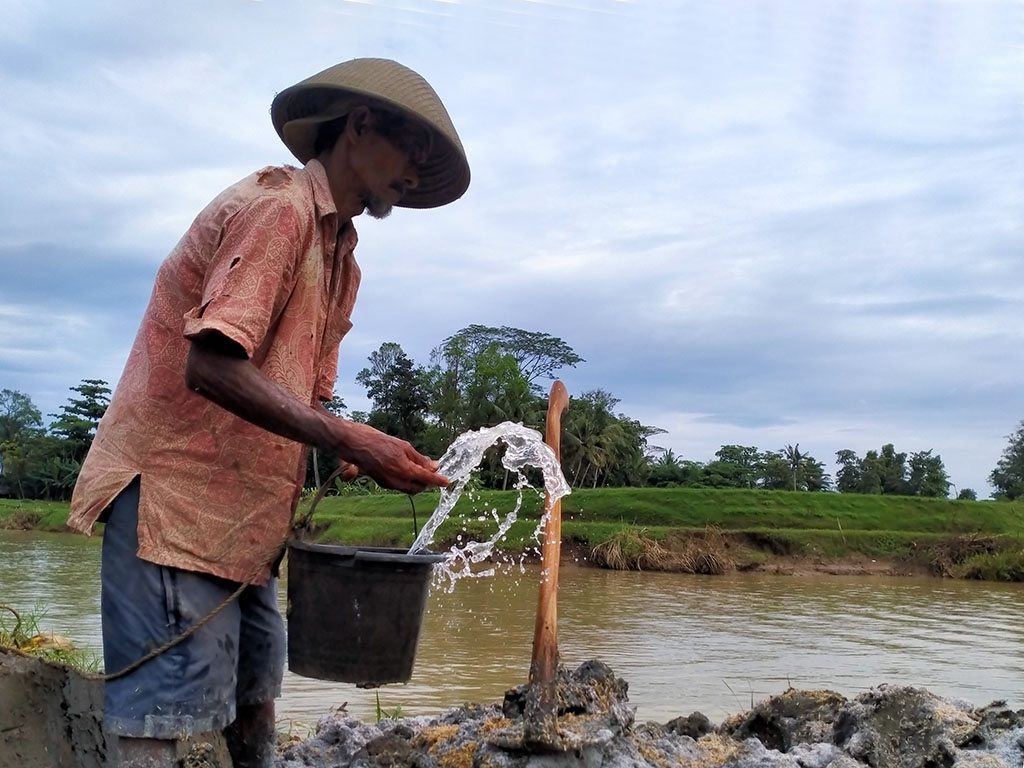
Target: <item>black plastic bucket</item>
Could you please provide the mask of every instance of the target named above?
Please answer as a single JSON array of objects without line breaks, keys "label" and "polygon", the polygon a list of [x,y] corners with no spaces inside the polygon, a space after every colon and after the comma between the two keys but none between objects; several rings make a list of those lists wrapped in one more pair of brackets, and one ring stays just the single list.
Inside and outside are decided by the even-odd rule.
[{"label": "black plastic bucket", "polygon": [[288,662],[290,671],[306,677],[352,683],[362,687],[375,687],[386,683],[407,682],[411,677],[434,564],[444,560],[446,555],[431,553],[408,554],[404,549],[365,548],[307,543],[294,540],[288,546]]}]

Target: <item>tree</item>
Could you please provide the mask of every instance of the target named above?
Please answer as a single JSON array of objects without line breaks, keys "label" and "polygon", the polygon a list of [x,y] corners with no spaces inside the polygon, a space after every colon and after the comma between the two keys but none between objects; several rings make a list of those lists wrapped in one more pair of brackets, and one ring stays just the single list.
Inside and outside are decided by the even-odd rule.
[{"label": "tree", "polygon": [[3,479],[8,491],[20,498],[63,499],[69,497],[80,468],[80,462],[69,456],[63,441],[40,430],[17,441],[10,441],[0,446],[3,453]]},{"label": "tree", "polygon": [[369,356],[370,366],[361,370],[356,377],[356,381],[366,387],[368,396],[374,405],[366,423],[386,433],[403,439],[422,449],[422,440],[426,425],[424,417],[429,401],[429,397],[423,371],[415,366],[396,342],[385,342]]},{"label": "tree", "polygon": [[498,345],[490,345],[472,357],[471,369],[464,395],[463,427],[467,429],[475,429],[485,426],[492,426],[504,421],[510,421],[536,425],[543,420],[544,404],[531,390],[529,383],[523,375],[516,360],[512,355],[502,352]]},{"label": "tree", "polygon": [[712,487],[754,488],[758,485],[760,455],[757,448],[752,446],[724,445],[716,453],[717,460],[709,463],[704,468],[704,483]]},{"label": "tree", "polygon": [[841,493],[853,493],[860,492],[862,467],[862,461],[853,450],[843,449],[836,452],[837,463],[840,468],[836,475],[836,490]]},{"label": "tree", "polygon": [[563,422],[563,449],[562,462],[566,477],[573,487],[584,486],[591,477],[591,487],[595,488],[602,473],[606,475],[629,440],[628,434],[612,411],[619,401],[609,393],[599,389],[585,392],[573,400]]},{"label": "tree", "polygon": [[1009,442],[995,468],[989,476],[989,481],[996,490],[992,497],[999,499],[1012,500],[1024,497],[1024,421],[1021,421],[1016,431],[1007,438]]},{"label": "tree", "polygon": [[959,500],[964,500],[977,501],[977,492],[970,488],[964,488],[959,491],[957,498]]},{"label": "tree", "polygon": [[649,462],[648,484],[661,487],[671,486],[680,484],[682,469],[677,456],[671,448],[663,451],[659,459]]},{"label": "tree", "polygon": [[759,455],[758,464],[759,485],[765,489],[774,490],[792,489],[794,484],[790,464],[782,453],[773,451],[767,451]]},{"label": "tree", "polygon": [[[6,476],[5,465],[14,460],[14,455],[21,455],[24,443],[42,432],[42,416],[29,397],[18,391],[3,389],[0,393],[0,477]],[[7,484],[12,484],[12,478],[7,477]]]},{"label": "tree", "polygon": [[933,451],[930,449],[926,451],[916,452],[911,454],[907,484],[909,490],[913,495],[944,498],[948,496],[950,483],[940,455],[932,455]]},{"label": "tree", "polygon": [[819,492],[830,491],[832,488],[832,479],[825,471],[825,466],[823,462],[816,461],[814,458],[808,455],[804,461],[803,470],[804,481],[806,490],[812,492]]},{"label": "tree", "polygon": [[[665,430],[642,423],[619,412],[616,418],[622,430],[622,438],[619,442],[614,461],[607,471],[605,477],[606,484],[616,486],[642,486],[647,484],[649,477],[651,448],[648,443],[649,438],[659,434],[664,434]],[[686,471],[688,471],[690,462],[686,462]],[[679,471],[684,471],[683,465]]]},{"label": "tree", "polygon": [[584,360],[562,339],[545,333],[524,330],[507,326],[498,328],[474,324],[463,329],[441,343],[441,355],[447,356],[453,350],[459,354],[475,357],[488,348],[496,348],[499,354],[513,356],[522,376],[535,389],[539,389],[535,383],[538,378],[554,378],[554,372],[566,366],[573,367]]},{"label": "tree", "polygon": [[884,473],[883,463],[877,451],[869,450],[862,461],[858,478],[857,493],[881,495],[883,492],[882,478]]},{"label": "tree", "polygon": [[71,397],[61,409],[61,413],[53,415],[56,419],[50,426],[50,433],[64,441],[65,456],[73,461],[82,462],[91,444],[97,426],[109,406],[111,391],[105,381],[97,379],[85,379],[78,385],[69,389],[82,395],[78,398]]},{"label": "tree", "polygon": [[37,431],[42,428],[42,417],[40,412],[31,401],[30,397],[21,392],[3,388],[0,392],[0,444],[12,441],[17,441]]},{"label": "tree", "polygon": [[453,440],[460,431],[465,421],[464,414],[464,397],[473,369],[473,359],[469,352],[467,340],[456,335],[448,339],[431,352],[431,367],[427,373],[427,382],[430,395],[429,409],[437,421],[432,431],[438,433],[435,441],[442,450]]},{"label": "tree", "polygon": [[831,486],[831,478],[824,471],[824,464],[816,460],[808,453],[800,452],[798,444],[794,446],[788,445],[778,452],[768,452],[761,455],[758,466],[761,486],[770,489],[785,489],[789,490],[819,492],[828,490]]},{"label": "tree", "polygon": [[882,448],[878,458],[878,464],[882,494],[912,495],[911,490],[906,480],[907,472],[906,460],[908,454],[896,452],[893,444],[886,444]]},{"label": "tree", "polygon": [[787,445],[782,449],[781,453],[784,458],[792,479],[792,490],[797,492],[802,480],[802,468],[807,456],[800,452],[798,443],[795,445]]},{"label": "tree", "polygon": [[347,407],[343,399],[334,392],[330,401],[324,401],[323,404],[324,409],[336,417],[343,417],[347,409]]}]

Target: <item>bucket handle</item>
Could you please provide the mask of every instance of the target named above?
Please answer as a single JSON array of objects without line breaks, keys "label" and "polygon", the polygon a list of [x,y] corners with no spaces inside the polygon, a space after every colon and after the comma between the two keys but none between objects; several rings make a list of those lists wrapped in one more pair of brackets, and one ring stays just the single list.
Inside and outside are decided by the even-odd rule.
[{"label": "bucket handle", "polygon": [[302,540],[309,529],[311,524],[312,518],[317,506],[332,486],[335,479],[339,477],[345,470],[349,468],[347,465],[339,465],[319,487],[307,512],[292,525],[292,534],[296,539]]}]

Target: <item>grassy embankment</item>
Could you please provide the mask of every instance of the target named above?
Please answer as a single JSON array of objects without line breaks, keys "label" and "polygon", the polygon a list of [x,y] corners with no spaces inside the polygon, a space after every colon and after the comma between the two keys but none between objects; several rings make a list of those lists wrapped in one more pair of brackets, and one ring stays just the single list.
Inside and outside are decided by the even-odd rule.
[{"label": "grassy embankment", "polygon": [[[595,562],[609,567],[657,569],[709,573],[807,564],[827,570],[832,564],[854,564],[882,560],[915,570],[950,576],[1024,582],[1024,502],[979,502],[825,493],[676,488],[579,489],[563,500],[563,537],[567,545]],[[327,542],[379,546],[409,546],[415,533],[409,499],[401,494],[381,494],[326,497],[314,516],[319,539]],[[478,539],[496,528],[489,511],[493,508],[502,516],[514,506],[515,492],[479,491],[471,498],[463,498],[435,540],[442,545],[461,535]],[[0,526],[61,530],[67,515],[66,503],[0,500]],[[519,520],[498,548],[516,553],[537,546],[532,537],[542,510],[541,496],[526,492]],[[417,522],[422,526],[436,504],[437,493],[416,496]]]}]

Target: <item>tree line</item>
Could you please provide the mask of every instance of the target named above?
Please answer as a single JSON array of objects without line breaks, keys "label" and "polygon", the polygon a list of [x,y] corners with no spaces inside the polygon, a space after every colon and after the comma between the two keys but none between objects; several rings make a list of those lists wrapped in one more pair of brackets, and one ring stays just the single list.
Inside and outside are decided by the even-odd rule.
[{"label": "tree line", "polygon": [[[617,412],[619,400],[603,389],[592,389],[575,394],[563,419],[562,460],[564,476],[573,487],[635,486],[734,488],[947,497],[952,484],[939,455],[932,450],[899,453],[891,443],[860,456],[850,449],[837,450],[835,479],[825,470],[825,464],[794,444],[763,451],[754,446],[723,445],[708,462],[687,460],[650,442],[665,431]],[[554,378],[558,371],[586,362],[563,340],[549,334],[508,327],[471,325],[446,338],[431,351],[427,365],[417,365],[396,342],[386,342],[371,354],[355,379],[366,391],[371,410],[349,412],[340,397],[327,404],[329,410],[407,440],[426,455],[440,456],[460,433],[509,420],[542,430],[547,406],[543,383]],[[57,499],[68,498],[98,422],[109,403],[111,391],[103,380],[87,379],[70,389],[73,394],[47,426],[27,394],[0,389],[0,495]],[[990,476],[995,498],[1015,499],[1024,496],[1024,421]],[[488,453],[479,475],[484,487],[503,488],[508,482],[497,450]],[[311,450],[307,483],[316,484],[332,459]],[[976,499],[973,489],[963,488],[957,498]]]}]

